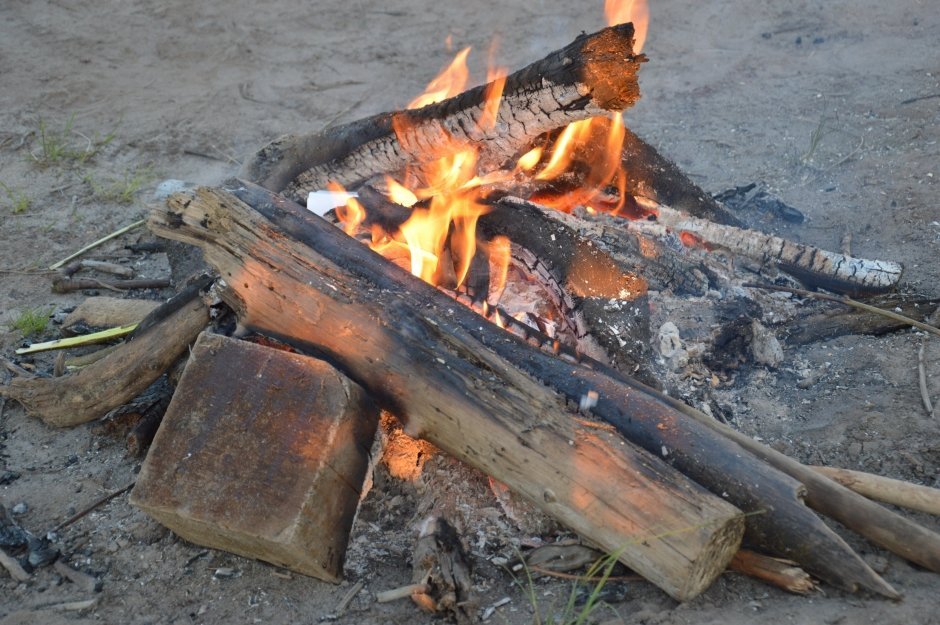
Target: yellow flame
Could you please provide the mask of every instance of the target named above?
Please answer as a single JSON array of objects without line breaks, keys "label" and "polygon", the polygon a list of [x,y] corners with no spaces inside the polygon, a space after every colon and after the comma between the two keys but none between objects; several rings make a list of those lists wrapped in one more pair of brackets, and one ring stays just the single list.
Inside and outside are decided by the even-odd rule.
[{"label": "yellow flame", "polygon": [[408,104],[407,109],[417,109],[456,95],[464,90],[469,76],[466,60],[471,48],[467,47],[458,53],[447,67],[435,78],[428,84],[424,92]]},{"label": "yellow flame", "polygon": [[[337,217],[344,227],[344,231],[350,235],[354,235],[365,217],[365,210],[356,198],[352,197],[348,197],[344,205],[336,208]],[[327,185],[328,190],[332,192],[346,194],[346,189],[340,184],[330,181]]]},{"label": "yellow flame", "polygon": [[605,0],[605,15],[608,27],[628,22],[632,22],[634,26],[634,35],[635,43],[633,53],[638,54],[642,51],[647,35],[649,20],[649,8],[646,0]]}]

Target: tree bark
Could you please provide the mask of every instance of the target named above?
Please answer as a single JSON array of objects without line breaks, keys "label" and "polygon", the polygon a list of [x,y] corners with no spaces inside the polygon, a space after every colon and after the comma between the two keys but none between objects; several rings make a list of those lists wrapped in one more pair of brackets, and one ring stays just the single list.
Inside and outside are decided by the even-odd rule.
[{"label": "tree bark", "polygon": [[[799,501],[800,484],[774,470],[711,427],[688,416],[652,390],[595,362],[586,367],[568,363],[509,335],[346,237],[342,232],[285,199],[258,188],[234,184],[226,191],[201,189],[194,195],[172,196],[167,209],[154,211],[150,226],[161,235],[202,246],[208,261],[218,267],[225,283],[221,293],[248,326],[322,354],[348,372],[416,433],[513,487],[556,518],[608,549],[622,548],[624,534],[609,536],[623,519],[605,511],[631,500],[638,509],[650,504],[644,533],[664,519],[661,504],[653,503],[635,479],[612,479],[610,473],[629,474],[622,456],[611,455],[610,447],[634,449],[600,423],[571,419],[559,407],[556,392],[575,405],[587,396],[597,399],[592,413],[615,426],[624,435],[747,512],[748,539],[763,549],[798,561],[808,570],[835,585],[851,590],[862,588],[891,597],[898,594]],[[690,597],[694,592],[667,579],[640,553],[660,540],[628,546],[624,560],[676,596]],[[647,487],[656,480],[674,480],[647,456],[643,463]],[[709,513],[684,529],[697,534],[714,515]],[[680,536],[657,531],[645,535],[669,539]]]},{"label": "tree bark", "polygon": [[[489,85],[481,85],[452,98],[418,109],[385,113],[311,134],[282,137],[262,148],[242,171],[242,176],[272,190],[280,191],[303,204],[309,191],[324,188],[330,180],[352,189],[374,175],[399,171],[415,160],[424,157],[445,139],[475,144],[479,151],[480,171],[493,170],[546,132],[585,118],[621,111],[631,106],[640,97],[636,73],[647,57],[633,54],[634,27],[629,23],[603,29],[591,35],[583,35],[567,46],[507,77],[495,124],[481,128]],[[399,137],[393,125],[403,131]]]}]

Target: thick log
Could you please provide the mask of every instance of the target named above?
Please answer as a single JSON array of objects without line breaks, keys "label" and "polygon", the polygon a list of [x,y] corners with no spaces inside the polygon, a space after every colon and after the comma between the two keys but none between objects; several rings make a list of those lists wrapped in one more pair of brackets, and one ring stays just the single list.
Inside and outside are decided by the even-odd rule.
[{"label": "thick log", "polygon": [[[557,412],[557,398],[544,385],[558,391],[572,404],[592,396],[597,402],[592,411],[647,450],[658,455],[750,514],[747,519],[749,539],[767,551],[799,561],[805,568],[837,586],[853,590],[861,588],[895,598],[898,594],[799,501],[800,485],[757,459],[713,428],[689,417],[666,397],[595,362],[589,367],[571,364],[503,332],[387,262],[295,204],[262,189],[233,184],[228,191],[201,189],[194,196],[174,195],[167,209],[154,211],[150,224],[159,234],[203,246],[208,261],[220,268],[226,284],[222,293],[248,325],[308,349],[319,349],[405,419],[408,427],[506,483],[563,522],[610,549],[613,517],[597,528],[598,516],[582,517],[583,503],[602,495],[607,502],[626,497],[642,508],[646,493],[633,491],[634,481],[603,477],[608,489],[591,478],[607,467],[609,472],[624,469],[602,452],[611,432],[588,422],[572,423]],[[573,490],[562,469],[591,467],[595,467]],[[631,545],[623,560],[640,560],[642,574],[659,576]],[[650,504],[658,519],[663,520],[661,504]],[[658,479],[673,480],[657,469]],[[458,426],[460,440],[450,438]],[[488,370],[480,379],[478,366]]]},{"label": "thick log", "polygon": [[340,582],[348,537],[359,501],[379,412],[361,388],[325,362],[297,354],[203,332],[193,346],[188,363],[129,500],[182,537],[195,543],[259,559],[328,581]]},{"label": "thick log", "polygon": [[[867,334],[878,336],[911,327],[906,322],[852,307],[847,308],[839,307],[805,315],[788,325],[785,332],[786,342],[791,345],[803,345],[851,334]],[[913,298],[909,295],[901,294],[893,294],[888,296],[867,300],[866,303],[879,308],[898,312],[907,317],[922,321],[933,315],[940,305],[940,299],[932,298]]]},{"label": "thick log", "polygon": [[686,600],[699,594],[729,562],[739,542],[744,523],[738,510],[625,440],[608,426],[572,416],[564,398],[504,359],[491,342],[509,342],[523,354],[539,353],[352,240],[339,230],[294,204],[271,205],[285,200],[256,188],[241,190],[275,219],[276,225],[230,193],[202,188],[193,195],[172,195],[167,208],[154,210],[150,227],[163,236],[203,245],[205,256],[221,273],[220,295],[235,308],[243,325],[328,357],[403,421],[409,434],[420,436],[513,488],[551,516],[603,547],[677,599]]},{"label": "thick log", "polygon": [[[544,133],[582,119],[628,108],[640,97],[636,74],[645,56],[632,54],[634,30],[631,23],[603,29],[591,35],[583,35],[567,46],[507,77],[495,124],[481,126],[489,85],[482,85],[447,100],[418,109],[385,113],[313,134],[282,137],[261,149],[242,171],[242,176],[275,191],[287,190],[287,195],[303,203],[309,190],[324,189],[331,180],[352,189],[374,175],[397,171],[433,151],[445,137],[458,142],[473,143],[479,150],[479,165],[482,172],[496,168]],[[404,131],[399,138],[393,125]]]},{"label": "thick log", "polygon": [[15,378],[5,387],[0,388],[0,395],[19,401],[28,413],[41,419],[48,424],[61,427],[81,424],[103,416],[109,411],[124,404],[148,387],[182,354],[209,322],[208,311],[199,294],[200,284],[188,289],[153,312],[161,316],[165,310],[173,310],[162,322],[146,327],[146,319],[131,338],[108,355],[72,374],[56,378],[24,377]]}]

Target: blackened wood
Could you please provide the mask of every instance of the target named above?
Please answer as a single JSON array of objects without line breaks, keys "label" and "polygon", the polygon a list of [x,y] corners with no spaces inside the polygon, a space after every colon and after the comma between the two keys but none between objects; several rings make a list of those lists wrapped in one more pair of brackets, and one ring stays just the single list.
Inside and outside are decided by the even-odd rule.
[{"label": "blackened wood", "polygon": [[[786,342],[792,345],[803,345],[851,334],[880,336],[892,332],[909,328],[910,324],[857,308],[839,308],[811,313],[801,317],[790,324],[785,330]],[[940,304],[940,299],[916,298],[903,294],[896,294],[867,300],[867,304],[888,310],[892,310],[916,320],[923,320],[934,314]]]},{"label": "blackened wood", "polygon": [[513,488],[551,516],[605,548],[676,598],[686,600],[704,590],[734,554],[744,522],[736,508],[701,488],[655,457],[625,440],[608,425],[574,416],[565,403],[581,398],[560,395],[504,357],[502,352],[552,361],[559,376],[567,365],[528,346],[384,259],[299,206],[259,187],[230,188],[257,207],[257,211],[230,192],[201,188],[193,194],[171,196],[166,209],[153,211],[150,225],[158,234],[202,245],[206,258],[222,274],[217,293],[236,310],[242,325],[326,357],[358,382],[403,422],[409,434],[422,437]]},{"label": "blackened wood", "polygon": [[[305,203],[308,191],[325,188],[331,180],[352,189],[374,175],[398,171],[417,159],[424,158],[445,140],[471,143],[479,149],[479,164],[482,172],[496,168],[544,133],[582,119],[628,108],[640,97],[636,74],[646,56],[633,54],[634,30],[630,23],[604,29],[591,35],[583,35],[567,46],[507,77],[495,124],[488,128],[480,128],[488,85],[481,85],[452,98],[418,109],[385,113],[312,134],[282,137],[261,149],[242,171],[242,176],[272,190],[285,191],[294,199]],[[393,123],[406,130],[401,137],[396,134]]]},{"label": "blackened wood", "polygon": [[[571,403],[593,395],[597,400],[592,413],[612,424],[631,441],[652,452],[750,514],[747,520],[750,541],[774,553],[797,560],[813,573],[835,585],[851,590],[865,589],[894,598],[898,594],[800,502],[801,484],[768,466],[712,426],[691,418],[668,398],[596,362],[591,368],[566,363],[488,324],[470,310],[455,305],[441,293],[400,270],[297,205],[257,187],[234,184],[226,191],[198,189],[195,196],[174,195],[166,211],[152,214],[151,225],[159,234],[201,245],[209,261],[219,266],[226,284],[222,294],[245,322],[307,349],[318,349],[342,366],[420,434],[486,471],[501,467],[479,449],[479,428],[499,438],[492,428],[506,424],[506,402],[514,402],[524,381],[535,380],[561,393]],[[553,457],[548,434],[564,422],[546,420],[554,400],[526,398],[525,414],[540,417],[516,437],[526,443],[517,453],[524,453],[534,432],[543,432],[538,445],[554,464],[538,478],[542,489],[494,474],[558,518],[557,495],[543,490],[546,478],[559,475],[556,464],[571,452]],[[458,409],[462,439],[441,444],[424,413],[414,413],[415,406],[427,405],[429,395],[437,397],[431,416]],[[598,530],[563,515],[560,519],[589,537]],[[474,395],[437,395],[454,383],[474,390]],[[490,373],[471,382],[467,378],[474,366],[485,366]],[[478,423],[467,419],[482,408],[486,416]],[[523,385],[528,394],[538,390]]]}]

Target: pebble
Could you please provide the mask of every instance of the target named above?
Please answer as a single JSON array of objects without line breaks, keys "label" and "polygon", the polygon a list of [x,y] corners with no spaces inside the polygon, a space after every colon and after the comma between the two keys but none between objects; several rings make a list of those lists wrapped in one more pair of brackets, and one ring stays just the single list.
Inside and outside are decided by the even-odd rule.
[{"label": "pebble", "polygon": [[20,502],[13,506],[11,510],[12,514],[17,515],[21,515],[25,514],[28,510],[28,506],[25,502]]}]

